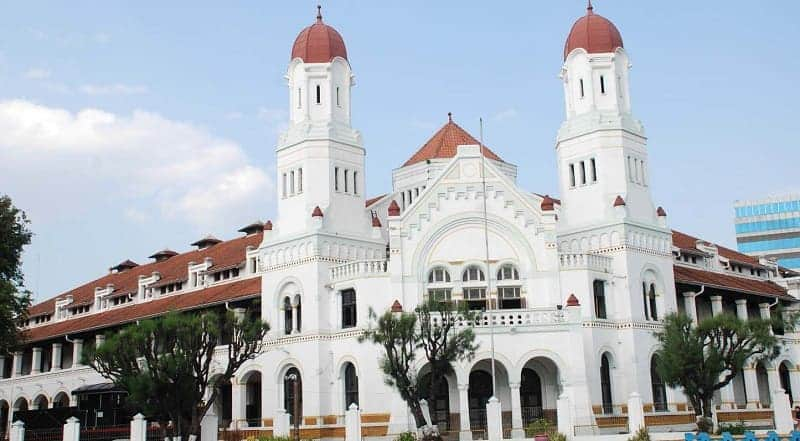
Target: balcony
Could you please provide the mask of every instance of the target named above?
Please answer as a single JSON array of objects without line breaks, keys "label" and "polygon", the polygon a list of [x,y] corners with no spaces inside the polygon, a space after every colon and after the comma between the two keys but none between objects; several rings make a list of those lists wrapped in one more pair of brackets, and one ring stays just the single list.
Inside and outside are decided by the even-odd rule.
[{"label": "balcony", "polygon": [[387,261],[379,259],[374,259],[370,260],[361,260],[349,262],[329,268],[329,276],[332,283],[344,281],[359,278],[382,276],[387,275]]},{"label": "balcony", "polygon": [[[468,326],[478,330],[492,326],[498,331],[509,330],[512,328],[528,328],[538,327],[545,328],[549,326],[563,325],[571,321],[566,311],[554,307],[550,308],[506,309],[480,312],[476,314],[474,320],[469,321],[460,316],[456,319],[457,321],[456,328],[463,328]],[[432,315],[431,320],[435,326],[439,324],[442,319],[437,315]]]},{"label": "balcony", "polygon": [[610,257],[596,254],[584,253],[560,253],[559,256],[561,270],[590,270],[599,272],[610,273],[613,259]]}]

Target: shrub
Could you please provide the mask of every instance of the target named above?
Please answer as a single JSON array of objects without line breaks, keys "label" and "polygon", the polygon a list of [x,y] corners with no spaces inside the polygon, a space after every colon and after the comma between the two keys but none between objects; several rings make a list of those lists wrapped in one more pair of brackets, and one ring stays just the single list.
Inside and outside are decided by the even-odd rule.
[{"label": "shrub", "polygon": [[747,430],[747,426],[742,422],[739,422],[731,424],[720,423],[717,435],[724,432],[728,432],[732,435],[743,435]]},{"label": "shrub", "polygon": [[554,430],[553,426],[548,420],[543,418],[539,418],[527,426],[526,431],[526,437],[534,437],[535,435],[546,434],[550,435]]},{"label": "shrub", "polygon": [[627,440],[630,441],[651,441],[651,439],[649,433],[646,428],[642,427],[634,434]]},{"label": "shrub", "polygon": [[416,441],[416,437],[414,433],[410,432],[402,432],[396,439],[395,437],[395,441]]},{"label": "shrub", "polygon": [[548,434],[549,441],[567,441],[567,439],[566,435],[562,433],[555,430],[550,431]]}]

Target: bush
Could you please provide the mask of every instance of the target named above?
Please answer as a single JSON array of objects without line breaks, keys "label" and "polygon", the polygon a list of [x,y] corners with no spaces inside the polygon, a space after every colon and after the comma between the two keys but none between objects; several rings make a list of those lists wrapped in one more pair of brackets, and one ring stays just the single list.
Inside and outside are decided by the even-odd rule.
[{"label": "bush", "polygon": [[396,439],[395,437],[395,441],[416,441],[416,437],[414,433],[410,432],[402,432]]},{"label": "bush", "polygon": [[646,428],[642,427],[631,437],[627,440],[630,441],[651,441],[651,439],[649,433]]},{"label": "bush", "polygon": [[543,418],[539,418],[527,426],[526,431],[526,436],[531,438],[537,435],[544,434],[550,435],[555,430],[549,420]]},{"label": "bush", "polygon": [[256,441],[292,441],[292,439],[288,437],[281,437],[263,436],[254,437]]},{"label": "bush", "polygon": [[549,441],[567,441],[567,439],[566,435],[562,433],[555,430],[550,431],[548,434]]},{"label": "bush", "polygon": [[742,422],[736,422],[738,423],[728,424],[722,423],[719,425],[719,429],[717,434],[721,434],[726,431],[732,435],[743,435],[747,430],[747,426]]}]

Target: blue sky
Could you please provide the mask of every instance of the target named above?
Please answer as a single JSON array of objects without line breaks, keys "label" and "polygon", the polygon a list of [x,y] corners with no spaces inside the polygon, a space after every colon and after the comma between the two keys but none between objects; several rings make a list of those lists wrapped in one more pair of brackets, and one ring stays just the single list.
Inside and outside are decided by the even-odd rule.
[{"label": "blue sky", "polygon": [[[208,232],[227,239],[252,219],[274,218],[274,147],[277,134],[285,124],[287,95],[283,77],[295,35],[314,20],[316,2],[212,2],[159,2],[15,2],[6,4],[0,17],[0,189],[29,213],[36,236],[24,256],[27,284],[41,300],[99,276],[125,258],[147,263],[147,255],[166,246],[184,252],[190,243]],[[632,60],[632,102],[635,115],[644,122],[649,138],[651,178],[655,201],[667,209],[671,226],[730,246],[734,245],[732,201],[798,190],[795,167],[800,161],[797,137],[800,65],[795,46],[800,37],[791,2],[595,1],[595,11],[617,24]],[[486,120],[485,140],[503,159],[518,164],[520,185],[534,192],[556,194],[554,138],[564,113],[559,73],[564,40],[574,20],[584,13],[584,1],[517,2],[440,1],[369,2],[323,1],[324,20],[342,32],[358,84],[354,90],[353,125],[363,133],[367,154],[367,183],[369,195],[389,190],[392,169],[403,163],[453,112],[456,121],[476,135],[480,116]]]}]

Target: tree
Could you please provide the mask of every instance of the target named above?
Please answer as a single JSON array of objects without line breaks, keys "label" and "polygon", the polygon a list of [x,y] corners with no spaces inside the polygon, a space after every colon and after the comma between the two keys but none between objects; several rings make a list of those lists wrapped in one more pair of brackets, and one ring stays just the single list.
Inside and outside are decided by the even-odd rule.
[{"label": "tree", "polygon": [[785,320],[780,312],[772,319],[754,319],[742,320],[732,314],[726,313],[703,319],[695,326],[691,318],[683,314],[672,314],[665,317],[664,328],[655,333],[660,345],[656,352],[659,362],[656,370],[669,387],[681,387],[691,403],[697,418],[699,430],[706,431],[711,427],[712,403],[714,392],[730,383],[741,371],[746,362],[774,359],[780,352],[783,343],[771,332],[774,326],[788,329],[794,327],[794,320]]},{"label": "tree", "polygon": [[[157,419],[166,434],[167,423],[171,421],[175,436],[199,436],[201,419],[217,398],[217,385],[229,381],[242,364],[263,352],[263,340],[270,327],[259,319],[237,319],[230,310],[223,313],[208,311],[197,313],[169,312],[163,316],[142,321],[124,328],[117,333],[107,333],[105,343],[87,353],[88,362],[99,373],[127,392],[129,402],[146,414]],[[218,345],[227,346],[224,360],[214,357]]]},{"label": "tree", "polygon": [[8,196],[0,196],[0,352],[6,354],[13,348],[19,345],[23,337],[19,331],[19,323],[27,317],[27,309],[31,303],[31,294],[24,287],[24,278],[21,267],[21,257],[24,246],[30,244],[32,234],[29,229],[30,222],[23,211],[15,207]]},{"label": "tree", "polygon": [[[360,337],[360,341],[368,340],[382,347],[383,353],[380,362],[386,384],[395,388],[411,410],[418,431],[427,425],[419,402],[435,390],[446,374],[453,371],[453,362],[472,359],[477,348],[474,332],[469,326],[458,330],[458,325],[463,322],[470,323],[473,315],[465,307],[457,308],[453,303],[430,300],[420,306],[412,313],[388,311],[378,318],[374,311],[370,311],[371,319],[378,319],[376,328],[368,330]],[[415,368],[417,352],[423,353],[430,369],[429,381],[424,383]],[[426,437],[436,436],[435,432],[424,430]]]}]

